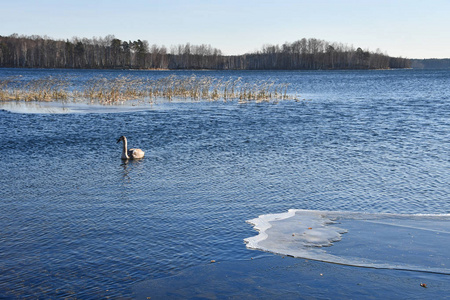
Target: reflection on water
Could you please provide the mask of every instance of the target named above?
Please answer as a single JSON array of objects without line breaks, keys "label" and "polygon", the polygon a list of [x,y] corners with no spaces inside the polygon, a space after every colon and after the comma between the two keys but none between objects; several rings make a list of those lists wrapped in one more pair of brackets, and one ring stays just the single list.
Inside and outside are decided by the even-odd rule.
[{"label": "reflection on water", "polygon": [[[123,182],[126,183],[130,183],[130,182],[134,176],[134,175],[138,175],[141,171],[143,159],[139,159],[133,160],[127,159],[129,160],[122,160],[121,164],[120,165],[123,169]],[[133,173],[137,173],[138,174],[133,174]]]}]

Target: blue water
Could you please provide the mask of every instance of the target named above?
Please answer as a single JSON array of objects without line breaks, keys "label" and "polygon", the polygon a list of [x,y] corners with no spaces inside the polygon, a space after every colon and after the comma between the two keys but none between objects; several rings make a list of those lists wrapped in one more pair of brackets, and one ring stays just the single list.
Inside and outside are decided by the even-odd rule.
[{"label": "blue water", "polygon": [[[214,72],[88,71],[0,69],[0,77],[22,74],[24,79],[50,75],[77,76],[79,82],[96,75],[111,77],[124,75],[158,78],[174,74],[242,78],[249,81],[270,78],[290,83],[289,94],[298,95],[300,102],[260,103],[241,104],[234,102],[168,103],[150,106],[145,110],[109,113],[96,109],[89,113],[14,113],[5,108],[0,113],[0,297],[83,298],[130,297],[133,284],[145,280],[167,276],[210,261],[229,261],[255,257],[257,252],[247,249],[242,239],[257,234],[245,221],[263,214],[280,213],[292,209],[408,214],[449,214],[450,208],[450,72],[421,70],[300,72]],[[130,145],[144,149],[146,156],[142,161],[121,162],[117,137],[126,135]]]}]

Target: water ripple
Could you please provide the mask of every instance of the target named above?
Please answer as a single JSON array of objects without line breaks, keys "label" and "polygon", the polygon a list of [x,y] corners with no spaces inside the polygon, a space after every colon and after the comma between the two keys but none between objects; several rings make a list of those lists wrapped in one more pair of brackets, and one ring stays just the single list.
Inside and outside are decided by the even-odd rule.
[{"label": "water ripple", "polygon": [[[0,229],[0,298],[52,297],[103,298],[130,297],[132,282],[173,274],[186,267],[209,262],[247,258],[258,255],[244,247],[243,239],[255,233],[245,221],[261,215],[296,209],[327,210],[380,213],[449,213],[450,137],[448,72],[426,73],[406,70],[401,72],[280,72],[281,79],[293,82],[291,88],[310,96],[311,101],[272,104],[202,103],[169,103],[158,109],[129,113],[55,114],[17,114],[0,110],[1,153],[6,154],[0,161]],[[128,136],[131,146],[139,146],[147,153],[142,161],[122,162],[116,139],[122,135]],[[239,74],[258,77],[259,72]]]}]

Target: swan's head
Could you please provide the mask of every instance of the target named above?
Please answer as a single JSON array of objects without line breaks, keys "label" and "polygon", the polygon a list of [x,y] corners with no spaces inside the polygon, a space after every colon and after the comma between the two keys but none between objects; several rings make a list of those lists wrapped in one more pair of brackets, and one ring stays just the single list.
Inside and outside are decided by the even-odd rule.
[{"label": "swan's head", "polygon": [[118,143],[125,140],[125,136],[121,136],[117,141],[117,143]]}]

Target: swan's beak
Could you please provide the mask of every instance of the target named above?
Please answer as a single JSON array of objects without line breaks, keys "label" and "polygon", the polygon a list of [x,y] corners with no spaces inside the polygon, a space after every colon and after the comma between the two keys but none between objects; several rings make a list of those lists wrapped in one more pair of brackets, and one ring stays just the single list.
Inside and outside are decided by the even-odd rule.
[{"label": "swan's beak", "polygon": [[121,139],[120,137],[117,141],[118,144],[121,140]]}]

